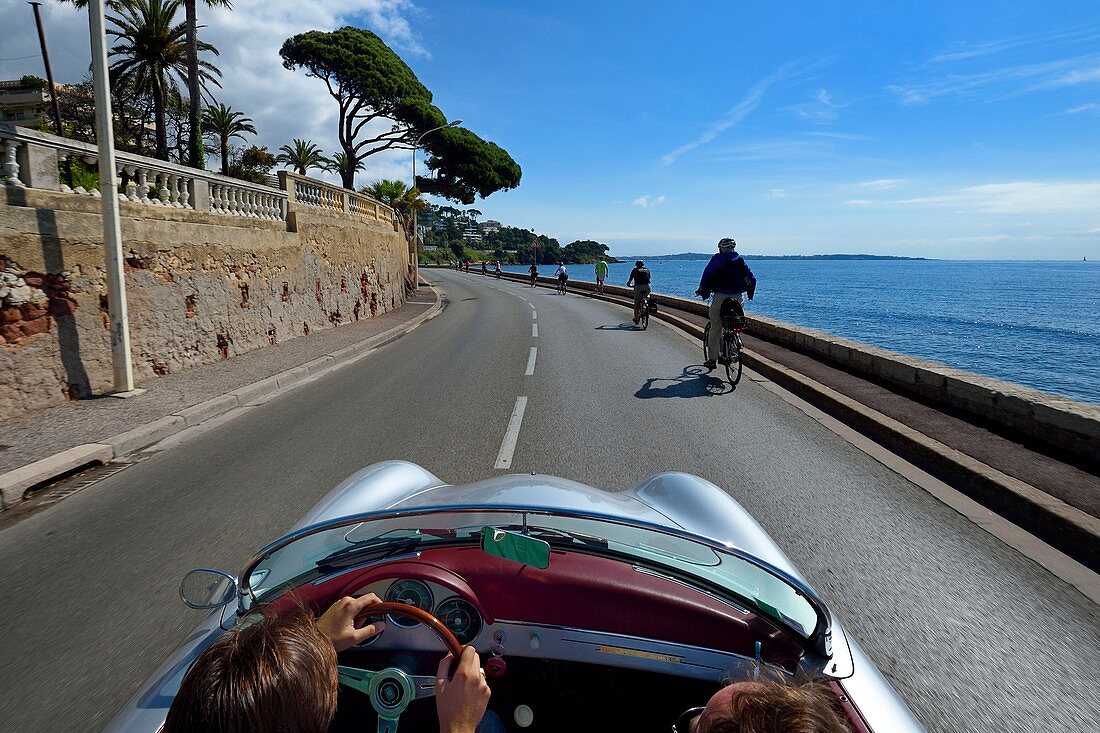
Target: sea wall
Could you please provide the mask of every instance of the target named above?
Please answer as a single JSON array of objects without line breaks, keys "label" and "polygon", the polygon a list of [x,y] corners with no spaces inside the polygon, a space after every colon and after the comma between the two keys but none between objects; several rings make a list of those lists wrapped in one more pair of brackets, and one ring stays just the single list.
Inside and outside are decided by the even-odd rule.
[{"label": "sea wall", "polygon": [[[941,407],[993,425],[1007,427],[1024,437],[1095,463],[1100,455],[1100,406],[1041,392],[1013,383],[986,377],[926,360],[900,354],[819,331],[760,316],[748,316],[746,331],[753,336],[814,356],[825,362]],[[707,303],[657,293],[658,304],[669,308],[704,316],[708,314]],[[631,289],[608,285],[605,290],[608,294],[632,297]],[[594,283],[571,281],[569,287],[576,290],[594,291]],[[526,281],[527,275],[504,273],[510,279]],[[550,283],[550,278],[541,278],[541,282]]]},{"label": "sea wall", "polygon": [[[290,210],[284,222],[238,217],[122,201],[120,205],[134,373],[137,383],[387,311],[403,304],[409,259],[405,237],[390,222],[370,220],[337,211]],[[106,391],[112,382],[100,200],[96,197],[0,185],[0,409],[9,416]]]}]

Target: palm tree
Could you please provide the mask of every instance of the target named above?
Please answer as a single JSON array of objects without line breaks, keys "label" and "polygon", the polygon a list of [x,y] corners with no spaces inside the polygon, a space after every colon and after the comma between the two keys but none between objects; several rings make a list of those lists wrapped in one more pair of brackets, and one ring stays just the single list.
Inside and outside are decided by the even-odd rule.
[{"label": "palm tree", "polygon": [[[118,59],[110,66],[113,88],[132,86],[136,91],[148,93],[153,99],[156,136],[156,157],[167,159],[166,105],[169,89],[178,89],[177,81],[182,81],[186,76],[184,45],[184,24],[174,22],[180,0],[120,0],[113,8],[118,15],[107,17],[115,27],[106,31],[120,42],[110,49],[109,55]],[[201,61],[198,77],[203,87],[207,82],[220,86],[216,78],[221,72],[209,62]],[[209,44],[199,43],[199,49],[217,54],[217,50]]]},{"label": "palm tree", "polygon": [[406,233],[407,238],[412,239],[412,222],[413,212],[423,210],[428,203],[421,197],[420,191],[415,188],[410,188],[401,180],[383,179],[374,181],[359,191],[387,204],[397,211],[401,217]]},{"label": "palm tree", "polygon": [[276,157],[277,162],[288,167],[294,168],[297,173],[304,176],[310,168],[326,168],[326,160],[320,147],[308,140],[293,139],[292,145],[284,145],[279,148],[280,152]]},{"label": "palm tree", "polygon": [[[206,167],[202,147],[200,98],[202,93],[201,68],[202,64],[198,58],[199,51],[204,49],[204,44],[198,40],[197,33],[196,0],[185,0],[185,38],[187,69],[187,84],[189,100],[189,124],[188,157],[187,164],[193,167]],[[204,0],[207,7],[224,7],[231,10],[232,5],[230,0]]]},{"label": "palm tree", "polygon": [[223,104],[209,105],[205,111],[203,119],[203,131],[215,135],[220,145],[221,161],[221,171],[223,175],[227,174],[229,163],[229,143],[232,138],[244,139],[244,133],[257,134],[251,119]]},{"label": "palm tree", "polygon": [[336,173],[340,175],[345,188],[353,189],[353,185],[349,185],[354,179],[355,173],[365,169],[365,162],[362,160],[356,160],[353,166],[350,158],[343,152],[337,152],[330,158],[326,158],[324,166],[325,170]]}]

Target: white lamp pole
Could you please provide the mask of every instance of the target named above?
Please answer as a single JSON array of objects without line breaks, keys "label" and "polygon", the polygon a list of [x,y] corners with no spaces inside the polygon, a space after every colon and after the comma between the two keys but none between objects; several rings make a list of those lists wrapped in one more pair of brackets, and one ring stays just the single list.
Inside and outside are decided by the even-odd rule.
[{"label": "white lamp pole", "polygon": [[[429,130],[420,135],[416,140],[412,148],[412,177],[410,189],[416,188],[415,175],[415,171],[416,151],[422,139],[427,135],[433,132],[449,127],[454,127],[461,124],[463,120],[459,119]],[[418,290],[419,284],[417,238],[418,240],[417,219],[417,211],[414,207],[413,213],[412,228],[412,254],[414,270],[414,288]]]},{"label": "white lamp pole", "polygon": [[107,278],[113,372],[113,392],[124,393],[133,391],[133,379],[126,295],[124,278],[118,192],[113,134],[113,120],[109,84],[104,12],[104,0],[92,0],[88,3],[96,118],[105,255]]}]

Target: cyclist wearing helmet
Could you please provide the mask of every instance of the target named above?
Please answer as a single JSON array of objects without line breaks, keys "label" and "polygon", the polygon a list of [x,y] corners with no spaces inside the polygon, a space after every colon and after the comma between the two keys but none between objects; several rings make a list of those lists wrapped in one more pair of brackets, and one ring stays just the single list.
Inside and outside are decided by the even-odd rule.
[{"label": "cyclist wearing helmet", "polygon": [[[703,273],[696,294],[705,299],[713,293],[714,297],[710,304],[709,315],[711,326],[709,337],[708,353],[712,355],[719,354],[722,335],[722,326],[720,317],[722,304],[729,299],[734,299],[740,306],[743,302],[742,293],[747,293],[752,301],[756,285],[756,279],[742,257],[735,251],[736,243],[733,238],[722,238],[718,244],[718,253],[712,256]],[[715,368],[717,361],[712,358],[703,363],[708,370]]]},{"label": "cyclist wearing helmet", "polygon": [[634,288],[634,311],[633,324],[639,325],[644,297],[651,292],[651,274],[642,260],[637,260],[634,268],[630,273],[627,283],[628,288],[633,284]]}]

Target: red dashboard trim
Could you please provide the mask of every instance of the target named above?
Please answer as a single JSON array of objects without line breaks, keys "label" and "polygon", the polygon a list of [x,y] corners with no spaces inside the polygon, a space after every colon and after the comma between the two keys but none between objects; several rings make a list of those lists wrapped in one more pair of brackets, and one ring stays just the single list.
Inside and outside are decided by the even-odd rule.
[{"label": "red dashboard trim", "polygon": [[[488,624],[498,619],[635,636],[752,656],[756,640],[763,642],[763,660],[789,668],[801,657],[802,649],[768,618],[752,613],[745,614],[718,599],[670,579],[637,571],[628,563],[587,554],[553,551],[549,568],[542,570],[487,555],[475,547],[425,549],[415,561],[406,559],[347,572],[319,584],[300,587],[293,593],[319,613],[341,596],[352,594],[379,580],[409,578],[429,581],[451,590],[478,608]],[[297,601],[284,597],[275,602],[276,606]]]}]

